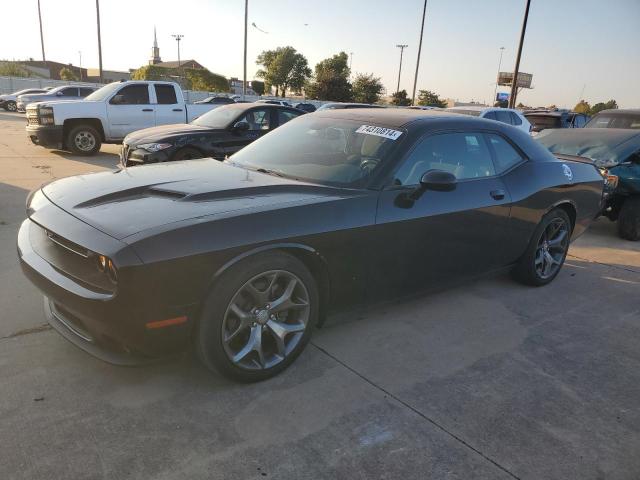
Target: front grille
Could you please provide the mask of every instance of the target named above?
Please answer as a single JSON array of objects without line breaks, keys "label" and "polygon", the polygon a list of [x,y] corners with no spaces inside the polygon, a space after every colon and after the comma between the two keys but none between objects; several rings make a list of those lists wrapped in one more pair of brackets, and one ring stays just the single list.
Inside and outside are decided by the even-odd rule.
[{"label": "front grille", "polygon": [[59,272],[81,284],[89,289],[103,293],[115,293],[115,286],[104,273],[99,271],[96,264],[96,255],[92,252],[77,244],[34,223],[30,231],[30,241],[35,252]]}]

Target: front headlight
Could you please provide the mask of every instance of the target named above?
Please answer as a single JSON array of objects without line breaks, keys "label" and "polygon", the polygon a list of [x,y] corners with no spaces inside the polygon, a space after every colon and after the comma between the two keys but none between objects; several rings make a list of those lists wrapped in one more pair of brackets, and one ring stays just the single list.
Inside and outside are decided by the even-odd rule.
[{"label": "front headlight", "polygon": [[171,147],[172,145],[173,144],[165,143],[149,143],[147,144],[142,144],[137,146],[136,148],[140,148],[152,153],[166,149]]},{"label": "front headlight", "polygon": [[99,272],[106,274],[110,281],[116,285],[118,276],[117,274],[117,270],[112,260],[107,257],[103,255],[98,255],[96,258],[96,265]]}]

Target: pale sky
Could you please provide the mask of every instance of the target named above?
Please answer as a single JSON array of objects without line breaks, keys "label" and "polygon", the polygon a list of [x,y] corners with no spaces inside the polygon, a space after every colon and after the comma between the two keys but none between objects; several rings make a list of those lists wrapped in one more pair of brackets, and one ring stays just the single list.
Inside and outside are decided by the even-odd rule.
[{"label": "pale sky", "polygon": [[[556,105],[573,107],[581,95],[591,103],[615,98],[621,107],[640,107],[640,52],[638,45],[640,18],[640,0],[533,0],[521,64],[521,71],[533,74],[533,90],[522,92],[518,100],[531,105]],[[265,34],[250,26],[248,42],[248,78],[252,79],[256,69],[255,58],[262,50],[291,45],[308,58],[311,69],[319,61],[340,51],[353,52],[353,72],[372,73],[381,78],[389,93],[395,91],[400,53],[395,44],[408,44],[404,57],[401,86],[411,94],[418,44],[423,0],[295,0],[249,0],[249,25],[254,22]],[[210,70],[228,76],[242,77],[244,0],[100,0],[104,69],[125,70],[146,64],[150,56],[154,24],[157,28],[160,51],[163,60],[177,60],[176,43],[170,34],[182,33],[181,59],[196,59]],[[505,46],[502,70],[513,70],[525,0],[428,0],[427,13],[418,88],[433,90],[442,97],[489,102],[492,98],[500,47]],[[78,64],[81,50],[83,67],[98,67],[95,0],[41,0],[46,54],[48,60]],[[0,30],[0,59],[41,59],[36,0],[3,0],[3,12],[16,21],[4,21]]]}]

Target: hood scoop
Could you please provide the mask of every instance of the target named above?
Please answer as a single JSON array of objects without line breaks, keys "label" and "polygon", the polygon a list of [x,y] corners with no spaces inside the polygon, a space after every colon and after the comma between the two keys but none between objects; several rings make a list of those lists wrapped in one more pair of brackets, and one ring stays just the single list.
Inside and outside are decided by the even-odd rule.
[{"label": "hood scoop", "polygon": [[[179,200],[187,196],[185,193],[158,187],[164,183],[147,186],[141,186],[123,190],[99,196],[78,204],[74,207],[81,209],[90,208],[107,204],[130,201],[131,200],[154,197]],[[174,182],[165,182],[169,184]]]}]

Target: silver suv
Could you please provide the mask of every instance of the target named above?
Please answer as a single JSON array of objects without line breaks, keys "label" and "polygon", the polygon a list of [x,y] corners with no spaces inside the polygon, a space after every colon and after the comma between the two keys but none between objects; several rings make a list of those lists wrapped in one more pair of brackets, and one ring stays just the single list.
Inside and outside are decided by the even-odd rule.
[{"label": "silver suv", "polygon": [[37,94],[21,95],[17,97],[17,110],[21,112],[26,111],[27,104],[38,102],[56,100],[77,100],[82,99],[95,91],[96,87],[84,86],[59,86],[45,93]]}]

